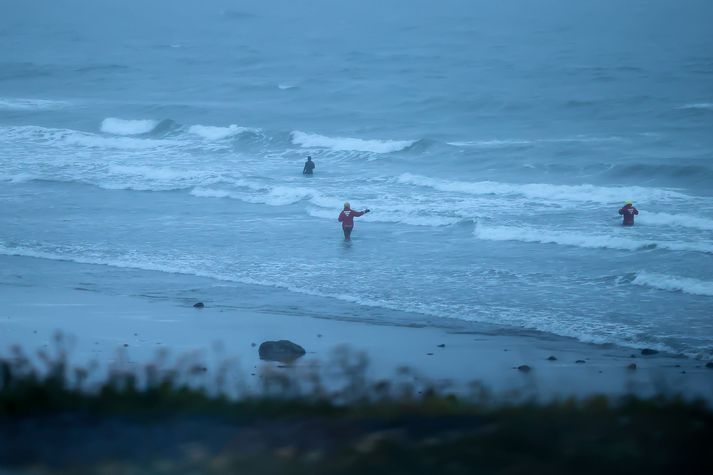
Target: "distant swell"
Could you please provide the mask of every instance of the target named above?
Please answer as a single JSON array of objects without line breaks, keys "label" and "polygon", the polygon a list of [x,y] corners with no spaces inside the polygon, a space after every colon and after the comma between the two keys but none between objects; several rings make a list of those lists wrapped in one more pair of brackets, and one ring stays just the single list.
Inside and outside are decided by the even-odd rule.
[{"label": "distant swell", "polygon": [[308,148],[314,147],[330,149],[334,151],[356,151],[376,153],[381,154],[401,151],[413,145],[417,141],[375,140],[369,140],[345,137],[330,137],[317,134],[311,134],[299,131],[293,131],[291,134],[293,144]]},{"label": "distant swell", "polygon": [[713,282],[663,274],[643,272],[638,272],[632,282],[633,284],[667,291],[680,292],[694,295],[707,296],[713,296]]},{"label": "distant swell", "polygon": [[159,123],[159,121],[147,119],[139,120],[130,120],[115,118],[105,118],[101,125],[101,131],[105,133],[124,136],[129,135],[139,135],[151,132]]},{"label": "distant swell", "polygon": [[0,110],[13,111],[28,111],[51,110],[61,109],[67,106],[69,104],[64,101],[58,101],[37,99],[17,98],[0,98]]},{"label": "distant swell", "polygon": [[493,241],[517,241],[531,243],[552,244],[594,249],[604,249],[627,250],[631,251],[661,249],[673,251],[687,251],[707,253],[713,253],[713,244],[699,243],[691,243],[675,241],[644,241],[612,236],[547,229],[523,227],[495,226],[489,226],[477,225],[473,235],[479,239]]},{"label": "distant swell", "polygon": [[606,203],[622,203],[626,198],[634,197],[638,200],[646,199],[651,200],[678,198],[685,198],[686,195],[664,189],[636,187],[603,187],[586,184],[580,185],[558,185],[538,183],[524,184],[513,184],[489,181],[471,182],[452,180],[444,180],[405,173],[398,177],[398,183],[428,187],[441,191],[462,193],[478,195],[522,195],[529,199],[568,202],[572,201]]}]

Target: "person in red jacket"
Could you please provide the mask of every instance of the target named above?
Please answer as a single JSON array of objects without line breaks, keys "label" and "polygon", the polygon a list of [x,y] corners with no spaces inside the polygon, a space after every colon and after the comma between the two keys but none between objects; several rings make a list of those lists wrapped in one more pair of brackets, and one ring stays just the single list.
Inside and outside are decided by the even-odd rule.
[{"label": "person in red jacket", "polygon": [[342,227],[344,234],[345,241],[350,241],[350,236],[354,226],[354,217],[359,217],[371,211],[368,208],[363,211],[356,211],[351,209],[349,201],[344,203],[344,208],[338,217],[338,221],[342,223]]},{"label": "person in red jacket", "polygon": [[634,216],[638,214],[638,210],[634,207],[632,201],[626,201],[625,206],[619,209],[618,213],[623,216],[623,220],[622,225],[627,226],[634,226]]}]

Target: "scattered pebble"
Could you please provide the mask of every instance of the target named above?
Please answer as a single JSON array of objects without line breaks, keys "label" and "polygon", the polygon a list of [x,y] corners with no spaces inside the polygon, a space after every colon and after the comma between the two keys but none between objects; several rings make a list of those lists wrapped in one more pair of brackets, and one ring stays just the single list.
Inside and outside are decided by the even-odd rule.
[{"label": "scattered pebble", "polygon": [[204,303],[202,302],[198,302],[193,305],[194,308],[201,309],[205,307]]},{"label": "scattered pebble", "polygon": [[546,359],[548,360],[551,361],[555,361],[558,359],[554,356],[550,356]]},{"label": "scattered pebble", "polygon": [[637,369],[637,365],[634,363],[632,363],[627,366],[627,368],[630,370],[635,370]]},{"label": "scattered pebble", "polygon": [[531,369],[532,368],[528,365],[521,365],[517,367],[518,370],[522,372],[529,372]]},{"label": "scattered pebble", "polygon": [[429,356],[433,355],[433,353],[426,353],[426,355],[430,355]]},{"label": "scattered pebble", "polygon": [[445,346],[445,344],[441,344],[437,345],[439,348],[444,348]]},{"label": "scattered pebble", "polygon": [[323,335],[321,334],[317,334],[318,339],[319,338],[322,338]]},{"label": "scattered pebble", "polygon": [[646,348],[641,350],[641,354],[644,355],[654,355],[660,353],[656,350],[650,349],[648,348]]},{"label": "scattered pebble", "polygon": [[128,347],[129,345],[125,343],[123,345],[124,347]]},{"label": "scattered pebble", "polygon": [[251,347],[255,347],[256,345],[256,343],[252,342],[251,345]]},{"label": "scattered pebble", "polygon": [[686,374],[686,371],[684,370],[680,372],[683,374]]},{"label": "scattered pebble", "polygon": [[705,367],[709,369],[713,369],[713,362],[710,362],[706,363]]},{"label": "scattered pebble", "polygon": [[575,363],[578,364],[583,364],[587,362],[584,360],[576,360]]}]

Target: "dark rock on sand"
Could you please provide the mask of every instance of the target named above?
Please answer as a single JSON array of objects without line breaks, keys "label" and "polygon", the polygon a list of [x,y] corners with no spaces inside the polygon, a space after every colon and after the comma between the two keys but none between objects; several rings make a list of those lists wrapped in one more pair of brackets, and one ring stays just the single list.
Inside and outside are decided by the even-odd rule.
[{"label": "dark rock on sand", "polygon": [[634,363],[632,363],[627,366],[627,369],[631,370],[635,370],[637,369],[637,365]]},{"label": "dark rock on sand", "polygon": [[587,362],[584,360],[576,360],[575,363],[578,364],[584,364]]},{"label": "dark rock on sand", "polygon": [[650,349],[648,348],[646,348],[641,350],[641,354],[644,355],[654,355],[660,353],[656,350]]},{"label": "dark rock on sand", "polygon": [[306,352],[302,347],[288,340],[281,340],[277,341],[268,341],[261,343],[258,349],[260,359],[265,360],[287,363],[291,362],[304,355]]},{"label": "dark rock on sand", "polygon": [[546,359],[549,361],[555,361],[558,359],[554,356],[550,356]]},{"label": "dark rock on sand", "polygon": [[528,365],[521,365],[517,367],[518,370],[522,372],[529,372],[532,368]]},{"label": "dark rock on sand", "polygon": [[202,302],[198,302],[193,305],[194,308],[201,309],[205,307],[204,303]]},{"label": "dark rock on sand", "polygon": [[705,367],[709,369],[713,369],[713,362],[710,362],[706,363]]},{"label": "dark rock on sand", "polygon": [[434,354],[432,353],[427,353],[425,354],[431,356]]},{"label": "dark rock on sand", "polygon": [[437,345],[439,348],[444,348],[445,346],[445,344],[441,344]]}]

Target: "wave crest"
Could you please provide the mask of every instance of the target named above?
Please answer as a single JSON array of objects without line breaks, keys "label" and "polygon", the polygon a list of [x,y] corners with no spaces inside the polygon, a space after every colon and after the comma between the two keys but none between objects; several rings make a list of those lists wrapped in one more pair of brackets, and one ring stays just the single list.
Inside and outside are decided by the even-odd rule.
[{"label": "wave crest", "polygon": [[578,185],[558,185],[541,183],[519,184],[514,184],[489,181],[473,182],[444,180],[405,173],[398,177],[398,182],[404,184],[427,187],[441,191],[480,195],[522,195],[529,199],[564,202],[563,203],[575,201],[605,203],[610,204],[623,202],[628,196],[636,196],[638,200],[662,200],[676,198],[686,198],[687,196],[680,193],[664,189],[637,187],[603,187],[586,184]]},{"label": "wave crest", "polygon": [[668,291],[681,292],[694,295],[709,296],[713,296],[713,282],[684,277],[655,273],[642,272],[637,273],[632,283],[636,285],[649,287]]},{"label": "wave crest", "polygon": [[227,127],[211,126],[199,125],[193,125],[189,127],[188,132],[192,134],[197,135],[207,140],[220,140],[239,135],[243,133],[253,133],[257,131],[257,129],[236,126],[236,124],[232,124]]},{"label": "wave crest", "polygon": [[317,134],[312,134],[300,131],[293,131],[291,134],[292,143],[305,148],[326,148],[336,151],[353,151],[368,152],[380,154],[396,152],[403,150],[413,145],[417,141],[409,140],[369,140],[346,137],[330,137]]},{"label": "wave crest", "polygon": [[635,251],[662,249],[673,251],[688,251],[713,254],[713,245],[705,243],[692,243],[676,241],[645,241],[622,238],[617,236],[585,234],[576,232],[547,229],[503,226],[489,226],[477,225],[473,233],[476,238],[491,241],[517,241],[531,243],[552,244],[594,249],[609,249]]},{"label": "wave crest", "polygon": [[100,130],[105,133],[124,136],[131,135],[139,135],[146,134],[154,130],[159,123],[159,120],[145,119],[133,120],[114,118],[107,118],[102,121]]}]

